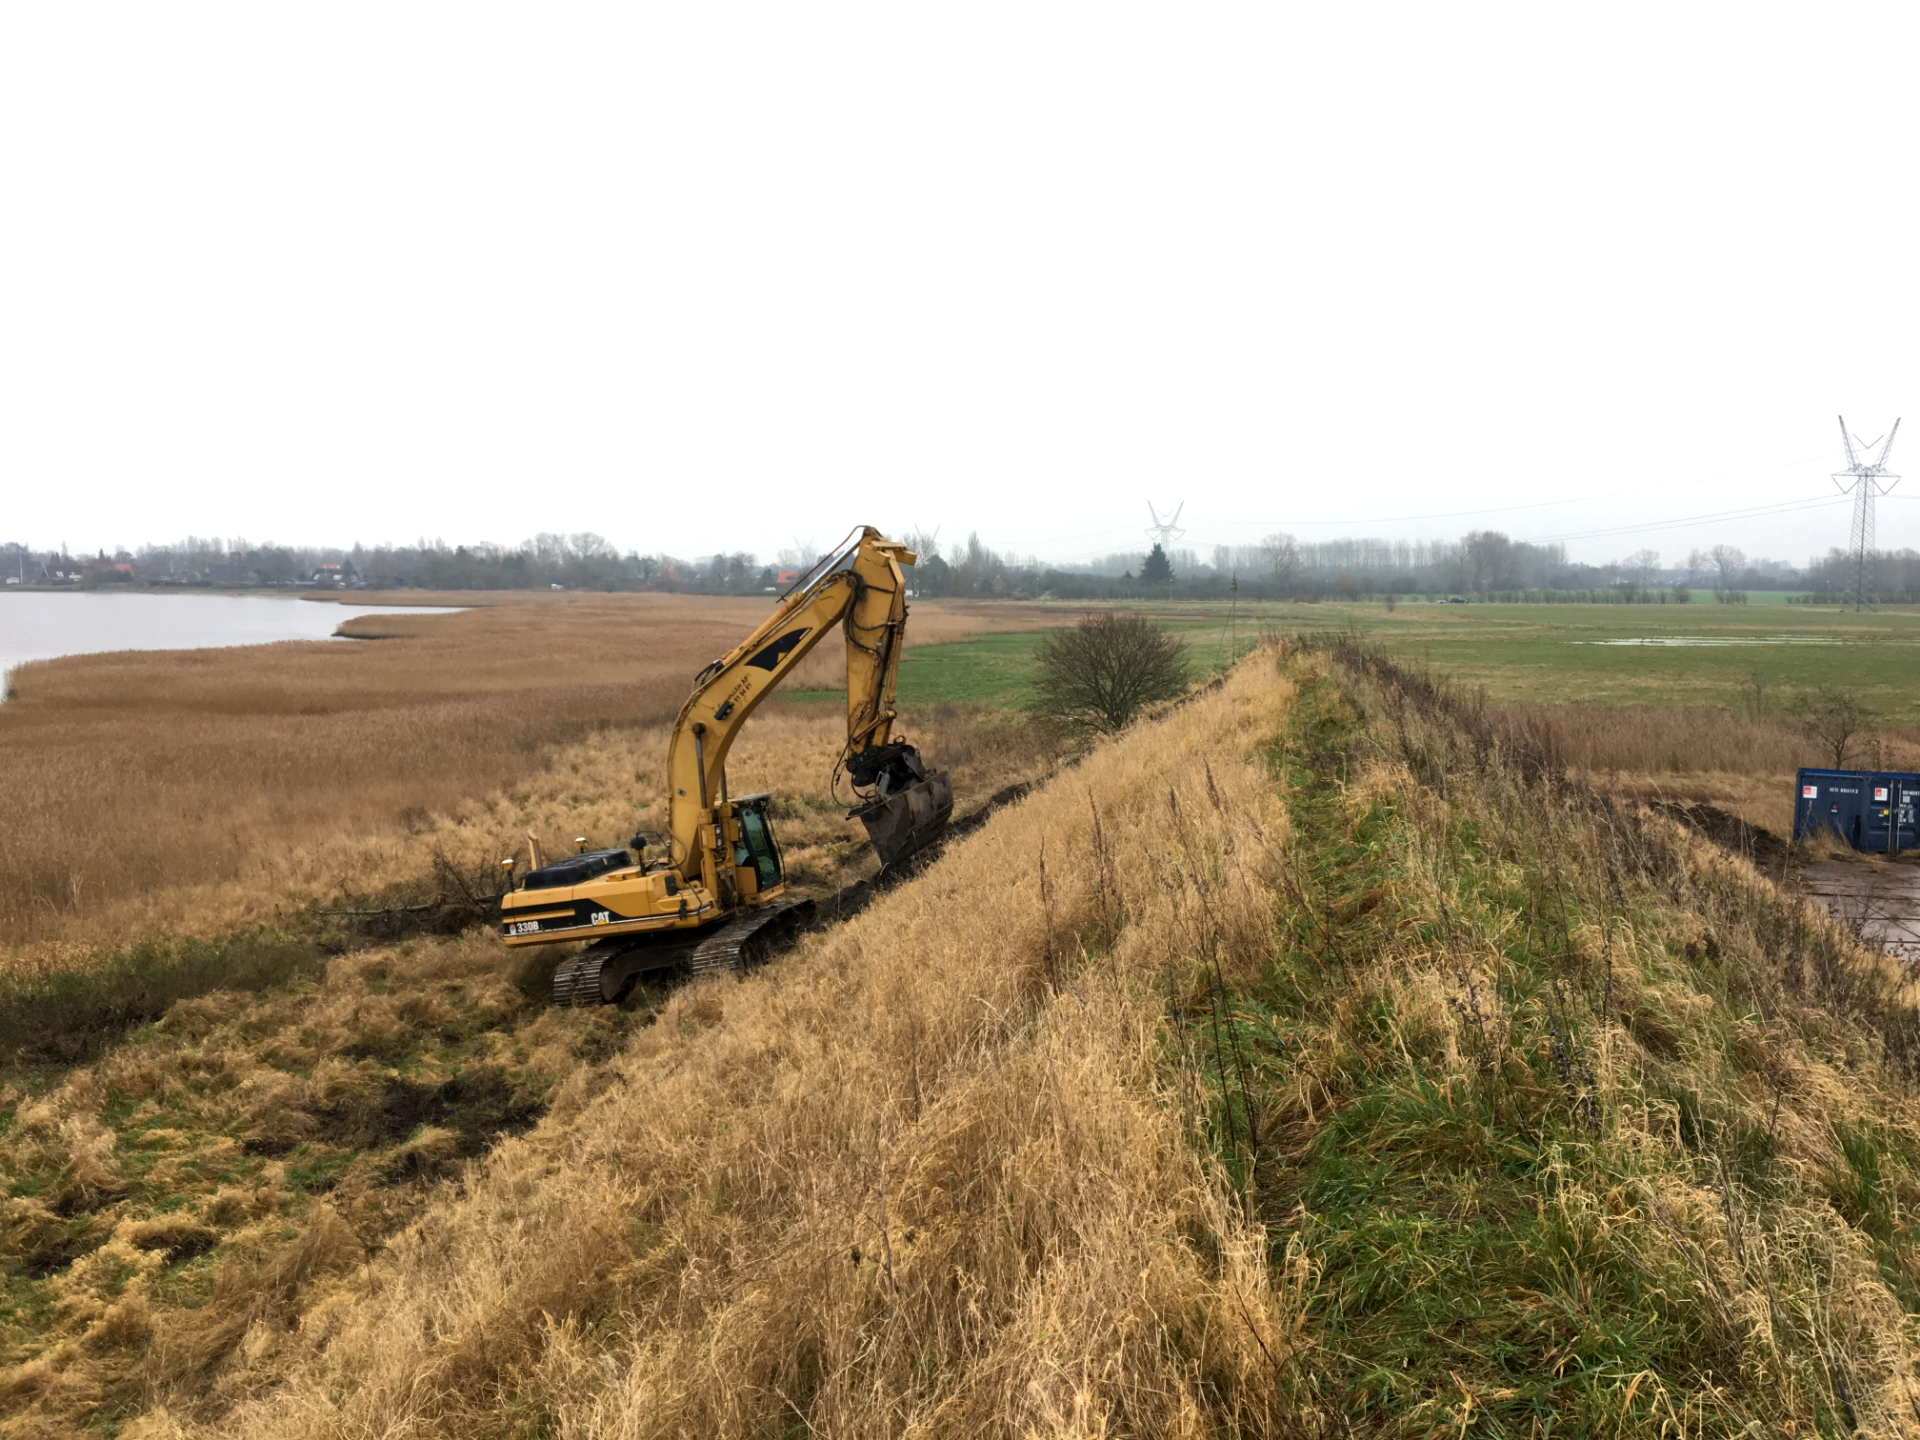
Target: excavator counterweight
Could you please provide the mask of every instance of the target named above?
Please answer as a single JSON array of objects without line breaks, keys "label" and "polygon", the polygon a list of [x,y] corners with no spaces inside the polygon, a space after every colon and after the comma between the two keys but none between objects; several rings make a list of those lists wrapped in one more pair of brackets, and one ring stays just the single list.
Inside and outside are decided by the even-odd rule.
[{"label": "excavator counterweight", "polygon": [[650,862],[640,835],[626,849],[585,852],[543,865],[538,858],[501,902],[503,938],[510,947],[591,939],[592,943],[554,972],[554,1003],[567,1005],[615,1002],[647,970],[669,967],[740,969],[809,918],[811,902],[790,896],[765,794],[729,797],[724,766],[730,746],[749,716],[831,629],[844,632],[847,669],[847,740],[839,761],[858,801],[847,813],[862,820],[885,871],[900,865],[938,840],[950,819],[954,795],[946,773],[927,769],[913,745],[893,738],[895,688],[907,613],[903,569],[916,559],[905,547],[863,526],[801,578],[748,638],[700,672],[674,726],[668,749],[669,854]]}]

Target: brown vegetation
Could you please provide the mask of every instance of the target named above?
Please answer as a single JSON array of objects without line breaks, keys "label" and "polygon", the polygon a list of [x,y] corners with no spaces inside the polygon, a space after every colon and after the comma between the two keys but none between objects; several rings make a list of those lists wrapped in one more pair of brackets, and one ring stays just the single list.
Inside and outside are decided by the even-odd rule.
[{"label": "brown vegetation", "polygon": [[[636,774],[616,782],[622,800],[651,783],[657,727],[678,712],[694,671],[743,637],[766,613],[763,601],[676,596],[567,594],[500,597],[461,615],[353,616],[343,611],[344,631],[370,643],[308,643],[180,652],[124,652],[29,664],[14,673],[15,696],[0,708],[0,772],[7,774],[7,824],[0,828],[0,947],[40,942],[32,963],[64,963],[80,952],[162,928],[207,933],[274,907],[283,883],[312,890],[365,863],[355,858],[363,841],[392,851],[429,815],[447,813],[539,769],[563,748],[607,731],[632,736]],[[1049,622],[1001,607],[928,603],[913,607],[912,648]],[[795,676],[795,687],[837,685],[831,637]]]},{"label": "brown vegetation", "polygon": [[[92,1210],[108,1242],[66,1273],[59,1337],[2,1383],[50,1424],[83,1418],[95,1401],[156,1406],[131,1434],[652,1434],[751,1435],[798,1425],[840,1434],[1171,1433],[1270,1428],[1299,1319],[1300,1266],[1270,1272],[1266,1247],[1194,1143],[1202,1100],[1157,1046],[1173,952],[1180,991],[1212,981],[1187,948],[1201,933],[1228,975],[1256,971],[1273,947],[1272,884],[1287,827],[1256,746],[1277,727],[1286,691],[1263,665],[1091,759],[948,851],[919,880],[741,984],[724,978],[679,989],[610,1061],[607,1013],[555,1012],[515,1029],[512,997],[477,959],[492,941],[446,942],[344,958],[310,999],[199,1002],[32,1110],[22,1133],[51,1185],[92,1184],[84,1210],[127,1184],[124,1153],[198,1153],[204,1131],[349,1158],[325,1200],[294,1194],[284,1171],[183,1183],[164,1239],[139,1205]],[[364,1133],[393,1085],[438,1086],[441,1063],[403,1074],[384,1068],[433,1025],[458,1040],[460,1014],[488,1005],[505,1014],[462,1063],[494,1068],[517,1085],[559,1075],[547,1119],[468,1166],[439,1116],[404,1140]],[[410,1168],[462,1178],[411,1224]],[[107,1096],[138,1096],[143,1130],[116,1146]],[[84,1183],[60,1167],[80,1153],[103,1157]],[[359,1126],[360,1149],[337,1133],[336,1114]]]},{"label": "brown vegetation", "polygon": [[[1569,768],[1584,773],[1600,788],[1625,797],[1713,804],[1784,839],[1791,833],[1795,770],[1832,764],[1832,753],[1810,738],[1801,722],[1788,718],[1750,718],[1719,707],[1689,706],[1569,704],[1553,706],[1489,707],[1489,715],[1507,732],[1522,735]],[[1889,727],[1848,732],[1849,763],[1876,769],[1920,771],[1920,730]]]},{"label": "brown vegetation", "polygon": [[416,1216],[442,1182],[504,1135],[524,1130],[551,1107],[563,1113],[594,1091],[598,1066],[647,1011],[549,1012],[532,968],[511,966],[490,936],[380,946],[332,961],[322,978],[262,996],[219,993],[177,1004],[161,1023],[39,1097],[0,1091],[13,1123],[0,1134],[0,1261],[19,1287],[46,1276],[37,1302],[0,1308],[0,1403],[38,1436],[87,1428],[183,1390],[214,1409],[246,1393],[244,1362],[274,1348],[316,1294]]},{"label": "brown vegetation", "polygon": [[[17,1406],[38,1435],[63,1434],[162,1397],[210,1415],[247,1393],[300,1314],[502,1135],[520,1132],[549,1109],[567,1116],[606,1082],[605,1062],[668,991],[643,989],[623,1011],[549,1012],[547,974],[572,946],[506,952],[489,932],[368,947],[348,922],[266,945],[265,993],[215,992],[173,1005],[157,1025],[131,1036],[51,1037],[40,1049],[108,1047],[98,1063],[61,1076],[57,1067],[5,1071],[25,1089],[0,1089],[0,1270],[37,1285],[34,1302],[0,1310],[0,1410]],[[438,882],[423,860],[438,855],[485,880],[490,861],[534,830],[551,851],[583,828],[598,842],[664,819],[658,780],[666,733],[658,726],[635,733],[607,731],[560,750],[549,767],[443,816],[415,816],[407,836],[354,839],[304,856],[341,864],[290,887],[291,903],[336,907],[408,900]],[[833,706],[773,708],[743,734],[735,773],[778,792],[777,821],[791,875],[803,889],[830,889],[872,865],[863,837],[826,790],[844,726]],[[963,810],[1006,780],[1040,776],[1055,758],[1045,739],[979,710],[942,705],[916,718],[917,731],[952,770]],[[203,886],[185,892],[202,913],[259,923],[248,892]],[[324,950],[354,947],[328,962]]]},{"label": "brown vegetation", "polygon": [[[17,1111],[0,1149],[11,1191],[0,1242],[44,1279],[15,1282],[15,1365],[0,1381],[22,1435],[119,1424],[136,1440],[209,1436],[1115,1435],[1570,1434],[1904,1434],[1919,1362],[1920,1034],[1910,977],[1731,854],[1568,779],[1541,738],[1417,675],[1337,641],[1330,652],[1245,664],[1217,689],[1097,749],[855,918],[755,974],[648,993],[634,1012],[539,1012],[483,937],[382,947],[337,959],[320,982],[261,997],[207,996]],[[452,840],[577,802],[547,785],[431,824]],[[575,746],[587,806],[595,767],[623,754],[613,736]]]}]

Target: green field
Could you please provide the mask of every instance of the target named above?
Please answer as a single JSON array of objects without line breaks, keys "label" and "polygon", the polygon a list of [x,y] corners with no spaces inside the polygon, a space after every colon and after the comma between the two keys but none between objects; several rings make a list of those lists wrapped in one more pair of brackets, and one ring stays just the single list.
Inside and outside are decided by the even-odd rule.
[{"label": "green field", "polygon": [[[909,649],[899,672],[898,693],[901,704],[912,707],[951,702],[1021,707],[1030,699],[1035,653],[1049,632],[1035,631],[987,636],[967,642]],[[1243,656],[1259,642],[1261,627],[1244,605],[1230,630],[1224,614],[1192,613],[1206,609],[1196,605],[1158,618],[1187,643],[1192,670],[1197,678],[1225,669],[1230,638],[1235,652]],[[839,691],[811,690],[790,693],[789,698],[801,701],[840,701]]]},{"label": "green field", "polygon": [[1735,706],[1755,676],[1774,703],[1821,684],[1854,688],[1875,712],[1892,723],[1920,723],[1920,611],[1903,608],[1856,614],[1828,607],[1419,605],[1402,605],[1391,613],[1379,605],[1310,607],[1318,613],[1295,622],[1357,627],[1390,653],[1426,662],[1437,670],[1486,688],[1495,700],[1527,703],[1688,704]]},{"label": "green field", "polygon": [[[1263,634],[1355,628],[1388,652],[1481,687],[1497,702],[1739,706],[1756,676],[1773,708],[1789,702],[1795,693],[1828,684],[1851,687],[1885,722],[1920,725],[1920,608],[1887,608],[1860,614],[1829,607],[1770,604],[1590,605],[1439,604],[1410,601],[1389,610],[1383,603],[1240,604],[1234,618],[1234,649],[1243,655]],[[911,650],[900,671],[899,698],[910,707],[950,701],[1019,707],[1029,699],[1033,657],[1046,632],[1034,631]],[[1222,606],[1182,603],[1139,607],[1187,640],[1196,676],[1221,669],[1227,652],[1227,616]],[[837,701],[838,692],[811,691],[790,698]]]}]

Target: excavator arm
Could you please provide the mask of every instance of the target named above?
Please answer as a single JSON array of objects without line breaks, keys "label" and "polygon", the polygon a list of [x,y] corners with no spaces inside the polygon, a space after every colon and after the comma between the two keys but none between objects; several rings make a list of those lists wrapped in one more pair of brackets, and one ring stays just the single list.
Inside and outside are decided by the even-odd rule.
[{"label": "excavator arm", "polygon": [[912,746],[893,740],[896,676],[902,653],[907,608],[902,567],[915,563],[911,551],[864,526],[823,559],[788,591],[772,615],[738,646],[703,669],[676,722],[670,743],[668,766],[671,861],[688,880],[711,870],[705,855],[722,853],[728,845],[715,809],[726,800],[726,761],[732,742],[755,709],[836,625],[844,630],[847,668],[847,741],[840,758],[860,803],[850,812],[863,818],[884,864],[917,850],[945,821],[953,803],[944,776],[929,777]]}]

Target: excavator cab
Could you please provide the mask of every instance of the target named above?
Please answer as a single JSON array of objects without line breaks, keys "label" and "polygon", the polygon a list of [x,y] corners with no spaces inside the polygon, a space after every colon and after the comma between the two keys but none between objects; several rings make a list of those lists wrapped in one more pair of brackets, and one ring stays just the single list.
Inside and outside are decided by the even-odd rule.
[{"label": "excavator cab", "polygon": [[734,842],[733,862],[737,890],[744,895],[765,894],[784,881],[784,869],[768,813],[772,798],[769,792],[735,798],[731,801],[737,837]]}]

